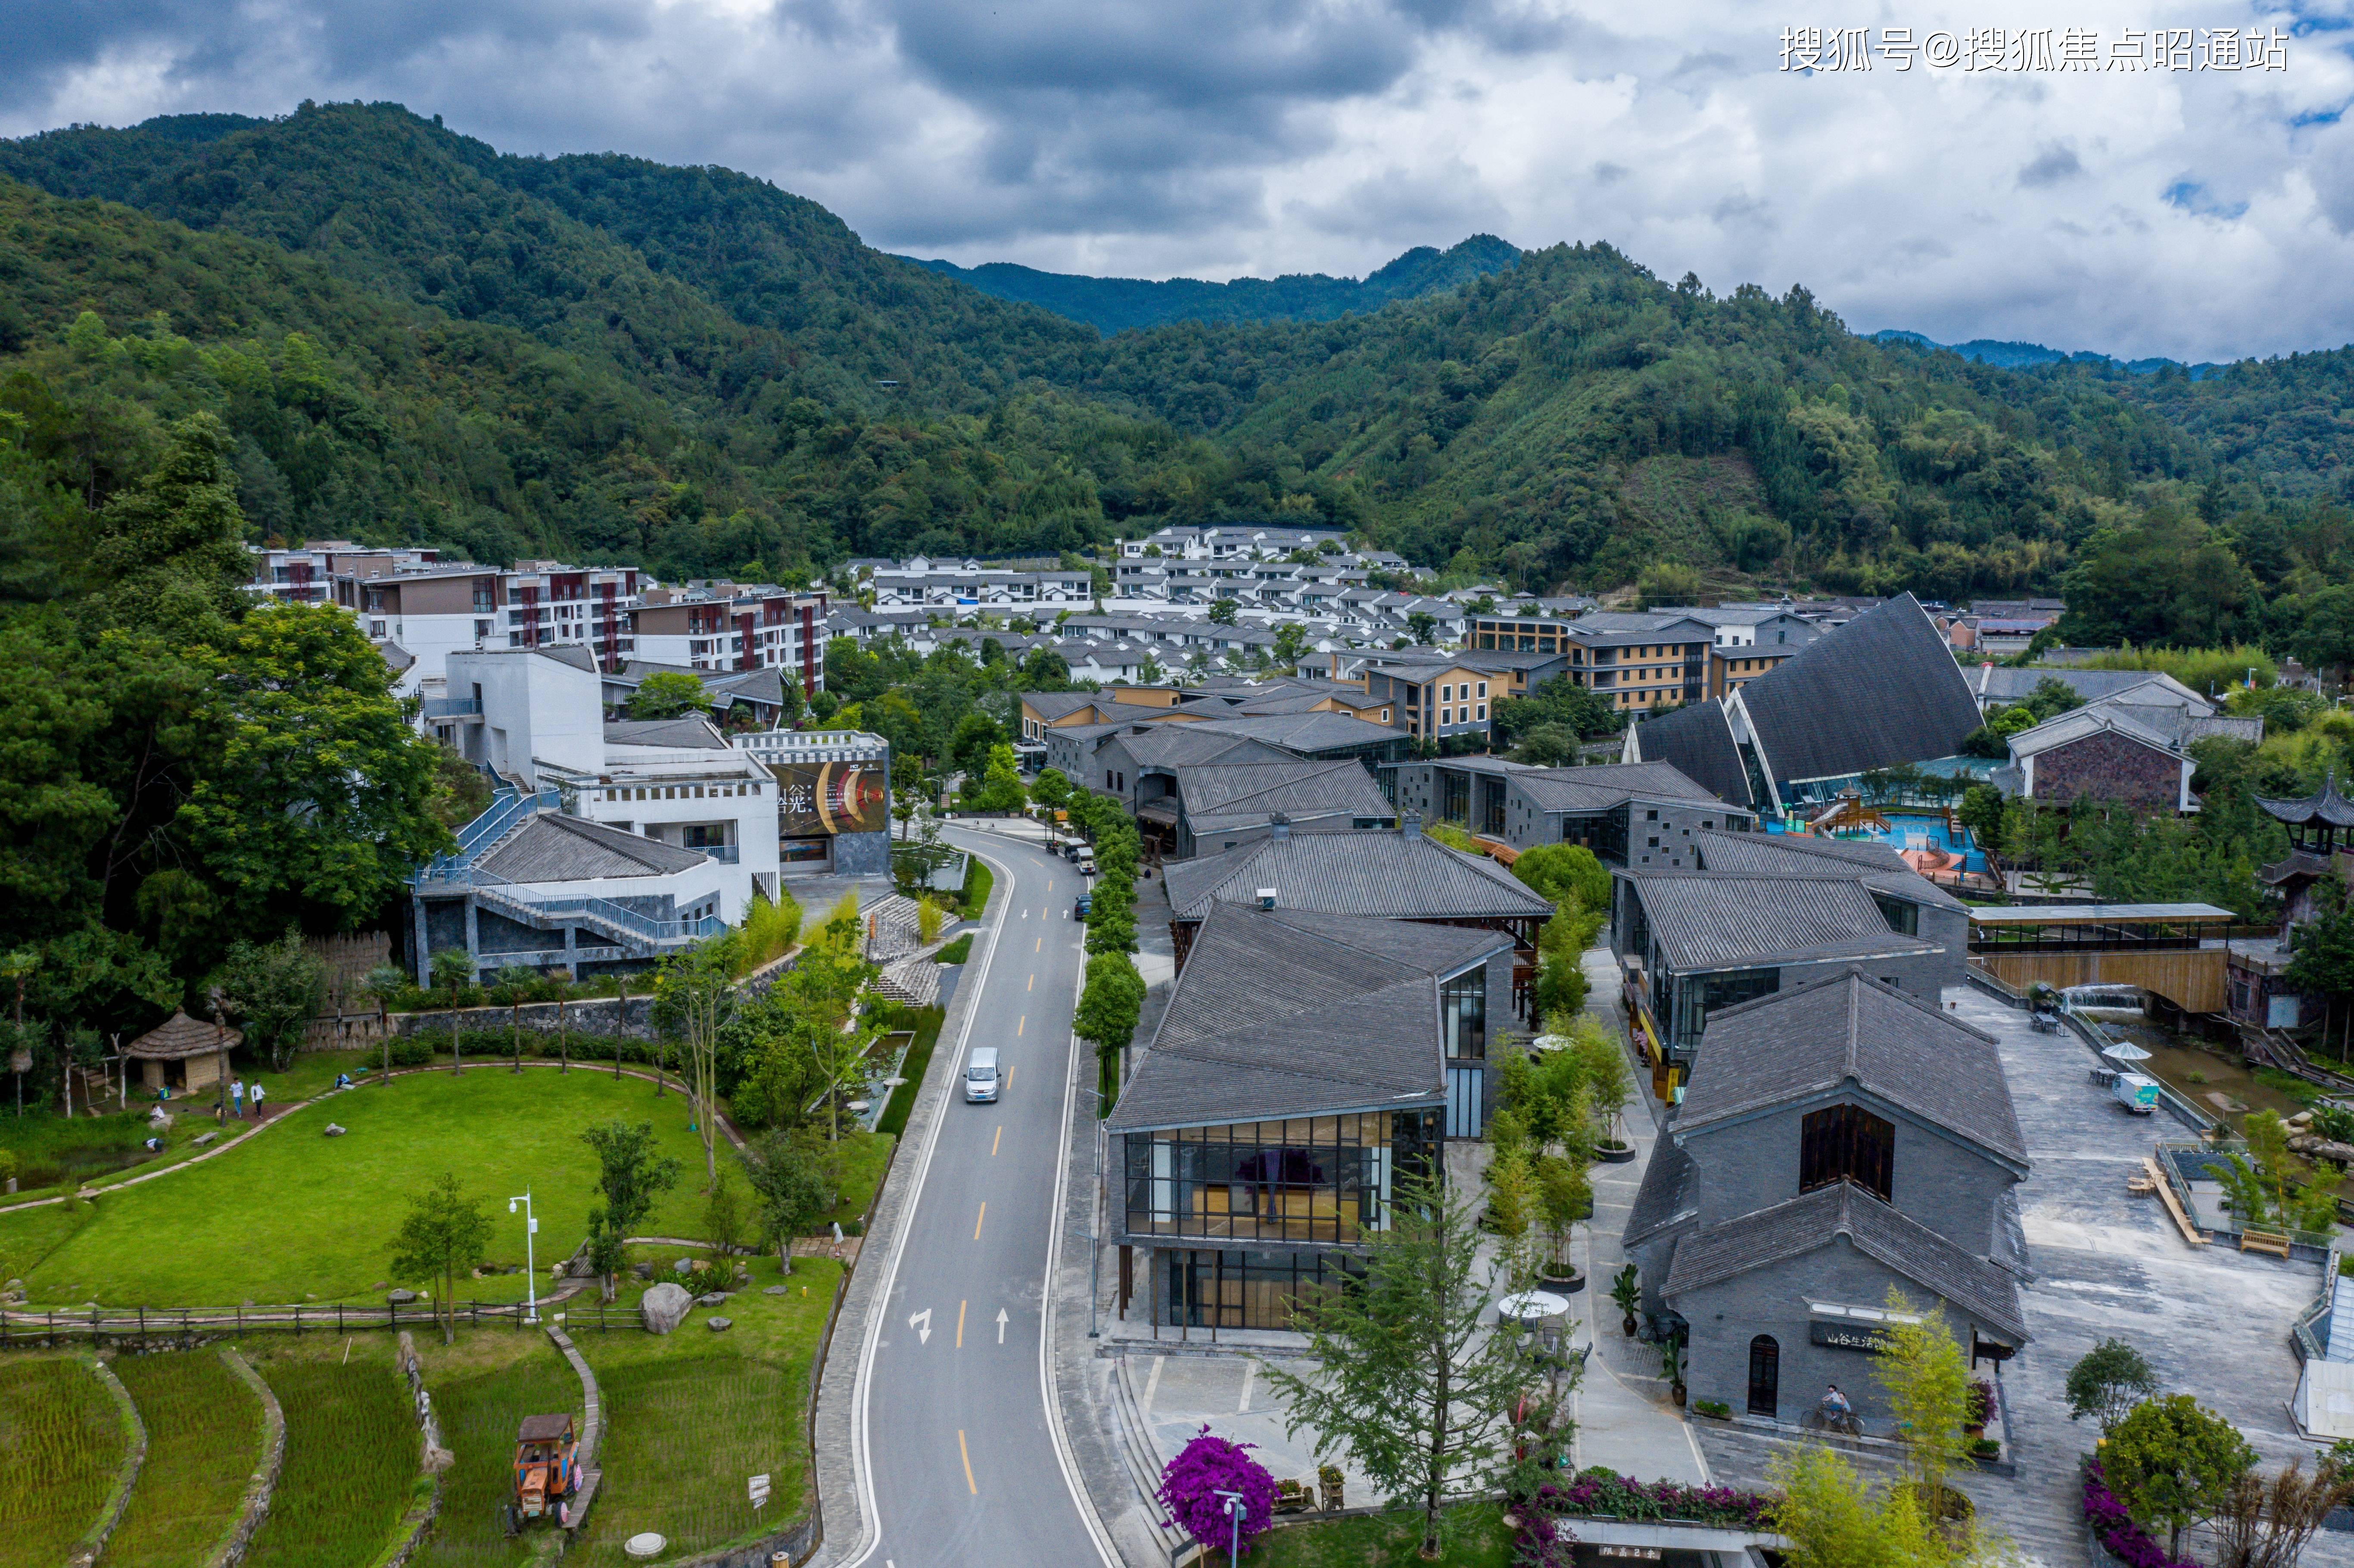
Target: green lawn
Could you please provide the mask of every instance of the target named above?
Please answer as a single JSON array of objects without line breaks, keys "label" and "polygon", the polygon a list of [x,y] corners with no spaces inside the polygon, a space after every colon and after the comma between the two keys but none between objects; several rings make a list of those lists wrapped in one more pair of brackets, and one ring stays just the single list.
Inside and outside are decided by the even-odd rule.
[{"label": "green lawn", "polygon": [[73,1357],[28,1356],[0,1363],[0,1568],[55,1568],[99,1519],[125,1452],[127,1435],[117,1404],[87,1362]]},{"label": "green lawn", "polygon": [[[842,1223],[845,1227],[863,1219],[875,1196],[896,1139],[886,1132],[846,1132],[834,1146],[840,1163],[840,1202],[810,1226],[810,1234],[826,1234],[829,1223]],[[905,1085],[896,1094],[906,1092]]]},{"label": "green lawn", "polygon": [[[387,1278],[388,1245],[414,1191],[444,1171],[456,1171],[466,1192],[486,1200],[494,1220],[491,1262],[522,1265],[525,1253],[522,1222],[504,1213],[504,1199],[530,1189],[541,1220],[535,1252],[541,1267],[567,1254],[584,1235],[596,1165],[580,1129],[613,1117],[651,1122],[684,1172],[648,1218],[649,1234],[698,1234],[703,1155],[675,1089],[658,1099],[650,1083],[577,1067],[573,1072],[487,1065],[457,1075],[419,1072],[324,1098],[216,1159],[67,1210],[55,1207],[0,1214],[0,1257],[26,1281],[34,1303],[170,1306],[381,1299],[376,1285]],[[460,1281],[460,1299],[510,1300],[523,1297],[525,1279],[515,1275]],[[330,1120],[349,1129],[344,1138],[321,1136]]]},{"label": "green lawn", "polygon": [[347,1346],[326,1336],[302,1340],[278,1334],[243,1347],[280,1401],[288,1425],[285,1457],[271,1508],[245,1560],[247,1568],[364,1568],[381,1553],[421,1481],[420,1442],[403,1380],[393,1367],[394,1337],[379,1332],[355,1336]]},{"label": "green lawn", "polygon": [[147,1434],[148,1448],[128,1510],[106,1548],[105,1562],[114,1568],[199,1568],[236,1526],[250,1477],[262,1462],[262,1404],[213,1348],[197,1351],[120,1356],[111,1364],[136,1404]]},{"label": "green lawn", "polygon": [[[587,1319],[570,1323],[575,1341],[599,1378],[609,1428],[603,1453],[604,1489],[578,1542],[567,1557],[589,1568],[624,1568],[620,1542],[643,1530],[664,1534],[676,1553],[709,1550],[785,1526],[805,1508],[809,1478],[806,1419],[811,1369],[841,1267],[830,1259],[797,1259],[789,1297],[760,1293],[781,1279],[775,1258],[748,1258],[753,1283],[718,1309],[697,1308],[679,1330],[661,1339],[632,1330],[599,1334]],[[747,1499],[747,1478],[761,1472],[771,1476],[772,1499],[757,1516]],[[714,1311],[731,1319],[731,1330],[715,1335],[705,1324]],[[645,1287],[631,1279],[616,1304],[630,1307]]]}]

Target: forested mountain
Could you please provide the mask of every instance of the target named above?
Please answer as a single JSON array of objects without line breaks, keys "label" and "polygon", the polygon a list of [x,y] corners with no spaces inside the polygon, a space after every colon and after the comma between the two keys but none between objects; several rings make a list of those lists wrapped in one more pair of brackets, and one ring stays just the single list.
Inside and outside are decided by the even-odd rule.
[{"label": "forested mountain", "polygon": [[1448,289],[1513,265],[1521,253],[1506,241],[1483,233],[1445,249],[1417,246],[1361,280],[1317,274],[1286,274],[1272,280],[1240,278],[1222,283],[1183,278],[1154,281],[1053,273],[1008,263],[988,263],[969,270],[938,259],[918,263],[998,298],[1034,304],[1109,334],[1175,322],[1326,321]]},{"label": "forested mountain", "polygon": [[154,462],[164,422],[202,410],[222,419],[251,534],[443,543],[491,560],[536,553],[642,563],[664,575],[798,575],[854,554],[1064,552],[1162,523],[1276,517],[1345,526],[1462,577],[1608,589],[1645,577],[1662,595],[1765,584],[1956,596],[2070,586],[2094,630],[2144,640],[2305,636],[2323,596],[2354,577],[2341,491],[2354,353],[2229,366],[2201,380],[2074,363],[2011,371],[1913,343],[1858,339],[1806,293],[1667,283],[1606,246],[1553,246],[1432,291],[1327,321],[1176,322],[1112,335],[865,247],[832,214],[751,177],[615,156],[514,158],[391,106],[327,105],[271,121],[194,116],[1,143],[0,234],[0,443],[25,442],[45,480],[0,500],[0,530],[55,506],[96,513]]}]

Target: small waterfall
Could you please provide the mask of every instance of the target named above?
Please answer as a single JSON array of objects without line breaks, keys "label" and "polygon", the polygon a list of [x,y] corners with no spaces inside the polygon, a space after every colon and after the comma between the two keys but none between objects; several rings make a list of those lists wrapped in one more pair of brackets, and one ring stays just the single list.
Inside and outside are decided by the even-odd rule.
[{"label": "small waterfall", "polygon": [[2113,983],[2094,983],[2062,989],[2061,993],[2065,1005],[2072,1011],[2090,1011],[2094,1010],[2145,1012],[2147,1004],[2145,992],[2140,987]]}]

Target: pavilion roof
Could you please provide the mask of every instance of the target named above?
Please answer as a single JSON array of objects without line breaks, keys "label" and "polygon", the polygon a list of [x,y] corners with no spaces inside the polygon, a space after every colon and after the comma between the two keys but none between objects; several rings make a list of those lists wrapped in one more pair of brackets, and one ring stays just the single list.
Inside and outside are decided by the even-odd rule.
[{"label": "pavilion roof", "polygon": [[123,1054],[133,1059],[180,1060],[240,1045],[242,1037],[239,1030],[195,1020],[184,1011],[177,1011],[163,1023],[123,1047]]},{"label": "pavilion roof", "polygon": [[2354,827],[2354,802],[2335,789],[2334,770],[2325,779],[2323,789],[2317,794],[2299,800],[2276,800],[2258,798],[2255,803],[2270,816],[2292,826]]}]

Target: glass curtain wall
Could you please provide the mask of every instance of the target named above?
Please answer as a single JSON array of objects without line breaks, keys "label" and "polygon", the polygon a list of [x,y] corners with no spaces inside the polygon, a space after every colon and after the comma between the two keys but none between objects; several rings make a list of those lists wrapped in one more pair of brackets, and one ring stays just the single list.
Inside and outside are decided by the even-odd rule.
[{"label": "glass curtain wall", "polygon": [[1168,1252],[1160,1305],[1160,1322],[1170,1327],[1289,1330],[1296,1304],[1336,1291],[1347,1277],[1363,1273],[1363,1264],[1350,1254],[1180,1250]]},{"label": "glass curtain wall", "polygon": [[1343,1245],[1386,1227],[1389,1196],[1399,1173],[1434,1171],[1440,1114],[1434,1108],[1221,1125],[1126,1136],[1127,1231],[1133,1235],[1156,1234]]}]

